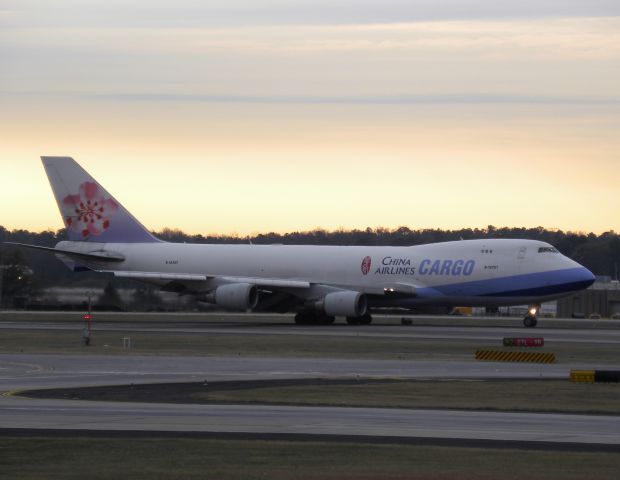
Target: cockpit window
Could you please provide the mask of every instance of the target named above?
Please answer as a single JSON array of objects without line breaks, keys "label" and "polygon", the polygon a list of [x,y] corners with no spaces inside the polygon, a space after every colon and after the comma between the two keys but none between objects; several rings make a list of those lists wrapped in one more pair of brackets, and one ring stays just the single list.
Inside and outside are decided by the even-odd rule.
[{"label": "cockpit window", "polygon": [[538,253],[559,253],[558,250],[553,247],[541,247],[538,249]]}]

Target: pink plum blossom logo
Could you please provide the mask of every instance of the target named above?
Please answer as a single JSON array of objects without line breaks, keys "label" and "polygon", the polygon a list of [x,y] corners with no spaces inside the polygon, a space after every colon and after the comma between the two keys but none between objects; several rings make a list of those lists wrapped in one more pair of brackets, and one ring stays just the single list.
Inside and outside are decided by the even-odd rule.
[{"label": "pink plum blossom logo", "polygon": [[369,273],[371,265],[371,258],[370,256],[366,256],[362,261],[361,266],[361,271],[363,275],[367,275]]},{"label": "pink plum blossom logo", "polygon": [[66,196],[63,200],[63,212],[65,215],[65,221],[66,227],[80,234],[85,238],[89,236],[96,236],[100,235],[108,229],[110,225],[110,219],[119,207],[113,199],[104,197],[103,193],[98,185],[93,182],[85,182],[80,185],[78,194],[70,195]]}]

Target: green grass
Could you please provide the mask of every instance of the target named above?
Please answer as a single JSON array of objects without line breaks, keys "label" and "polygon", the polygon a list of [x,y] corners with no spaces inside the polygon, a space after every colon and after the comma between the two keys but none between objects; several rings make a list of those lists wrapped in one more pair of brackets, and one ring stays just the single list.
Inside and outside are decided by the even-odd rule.
[{"label": "green grass", "polygon": [[549,451],[401,445],[276,441],[249,441],[202,439],[67,438],[4,438],[0,439],[0,477],[10,479],[142,479],[270,479],[332,479],[336,480],[405,479],[519,479],[616,479],[620,465],[620,457],[617,453]]},{"label": "green grass", "polygon": [[[490,349],[515,351],[501,346],[502,339],[498,336],[498,340],[464,341],[434,340],[408,338],[390,338],[355,336],[272,335],[268,333],[256,335],[239,333],[221,334],[182,334],[163,332],[128,332],[121,329],[117,331],[93,331],[92,346],[86,347],[81,346],[81,325],[76,324],[76,331],[32,330],[3,330],[0,339],[0,353],[61,353],[195,355],[231,355],[254,356],[312,357],[392,359],[473,360],[475,349]],[[549,343],[543,348],[530,351],[555,353],[559,362],[585,362],[618,363],[620,356],[616,345],[555,344]],[[131,336],[132,350],[123,350],[122,338]]]},{"label": "green grass", "polygon": [[331,405],[346,406],[415,408],[478,409],[488,410],[566,412],[620,414],[620,384],[591,384],[575,383],[565,380],[506,381],[502,380],[476,381],[422,381],[396,381],[333,385],[308,385],[222,390],[192,394],[193,399],[214,402],[251,402],[273,404]]},{"label": "green grass", "polygon": [[241,382],[181,383],[53,389],[25,391],[21,395],[39,398],[52,398],[109,401],[127,401],[169,403],[238,403],[339,406],[451,409],[611,414],[620,416],[620,384],[597,384],[575,383],[565,380],[467,380],[433,381],[384,379],[335,380],[307,379],[303,380],[270,380]]}]

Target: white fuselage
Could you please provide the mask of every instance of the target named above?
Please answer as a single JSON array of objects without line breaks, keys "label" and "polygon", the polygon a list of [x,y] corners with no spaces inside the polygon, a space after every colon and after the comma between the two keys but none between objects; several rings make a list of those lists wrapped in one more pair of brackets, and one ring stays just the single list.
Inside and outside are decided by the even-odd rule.
[{"label": "white fuselage", "polygon": [[[235,278],[250,279],[260,285],[260,279],[285,282],[280,290],[288,291],[301,298],[311,299],[337,289],[360,291],[368,295],[370,306],[463,305],[510,305],[541,302],[562,296],[591,284],[594,278],[587,269],[556,251],[548,244],[540,241],[495,239],[448,242],[406,247],[328,246],[292,245],[241,245],[146,243],[87,244],[90,251],[98,249],[122,254],[126,260],[112,264],[85,262],[88,267],[97,270],[133,272],[155,272],[154,282],[164,284],[166,280],[157,281],[156,274],[203,275],[208,279],[201,288],[207,290]],[[62,242],[57,247],[84,251],[84,242]],[[311,283],[310,288],[295,288],[295,281]],[[292,286],[287,287],[285,281],[290,281]],[[386,295],[393,291],[399,295]]]}]

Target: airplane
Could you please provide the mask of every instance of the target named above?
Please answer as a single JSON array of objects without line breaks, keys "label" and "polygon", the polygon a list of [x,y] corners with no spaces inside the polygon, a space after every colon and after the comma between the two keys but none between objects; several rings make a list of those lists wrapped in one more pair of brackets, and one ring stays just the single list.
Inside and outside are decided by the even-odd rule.
[{"label": "airplane", "polygon": [[540,304],[586,288],[596,279],[589,270],[562,254],[547,242],[519,239],[483,239],[454,241],[406,247],[374,246],[338,246],[168,243],[156,238],[71,157],[42,156],[42,161],[64,222],[69,240],[59,242],[54,248],[24,244],[12,244],[52,252],[75,272],[86,269],[158,285],[162,290],[193,295],[200,301],[212,303],[225,309],[245,311],[295,312],[295,323],[304,325],[333,323],[336,317],[345,317],[348,324],[370,324],[372,319],[371,313],[379,309],[416,309],[438,307],[531,305],[522,323],[527,327],[535,327]]}]

